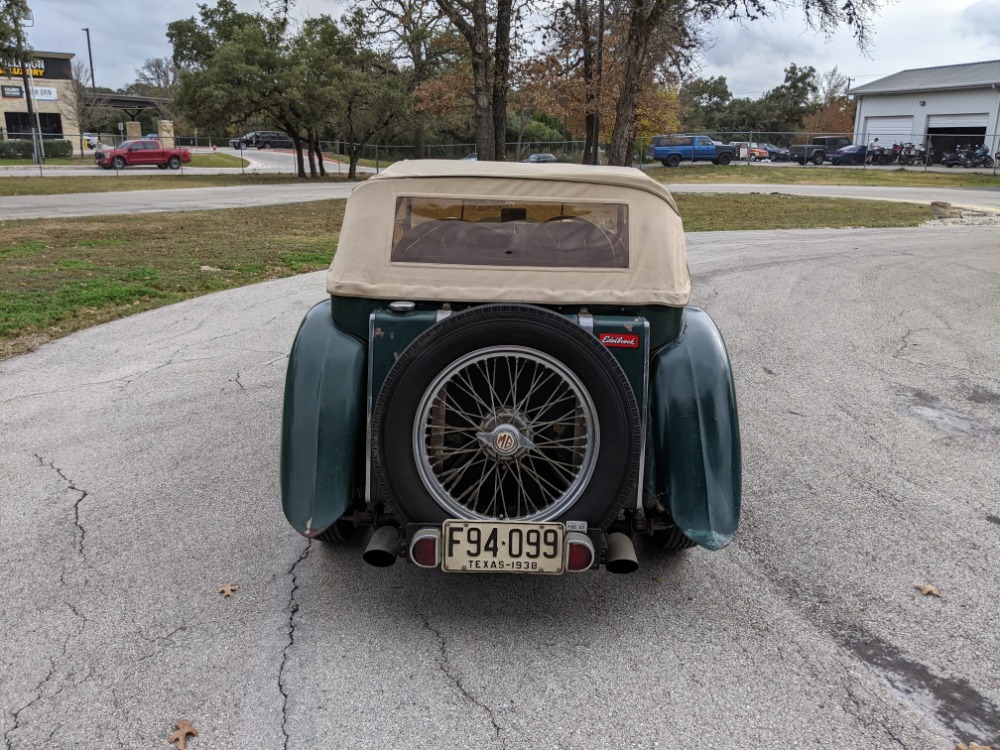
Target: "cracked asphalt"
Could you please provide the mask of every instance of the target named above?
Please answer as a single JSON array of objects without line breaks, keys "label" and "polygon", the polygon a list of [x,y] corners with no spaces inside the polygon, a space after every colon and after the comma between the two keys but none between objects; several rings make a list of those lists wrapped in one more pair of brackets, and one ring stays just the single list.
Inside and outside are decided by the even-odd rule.
[{"label": "cracked asphalt", "polygon": [[[281,516],[278,487],[279,418],[286,354],[303,313],[324,295],[321,273],[224,292],[95,327],[0,364],[0,724],[5,748],[164,748],[177,720],[187,719],[200,731],[187,748],[257,748],[788,748],[952,750],[956,741],[996,744],[1000,737],[1000,227],[965,226],[885,230],[822,230],[690,235],[695,303],[710,311],[726,337],[736,374],[745,456],[744,521],[735,542],[727,550],[666,556],[640,548],[641,570],[630,576],[445,576],[401,564],[385,570],[365,566],[356,547],[334,548],[297,537]],[[941,597],[922,596],[915,583],[935,584]],[[217,593],[229,580],[239,587],[231,599]]]}]

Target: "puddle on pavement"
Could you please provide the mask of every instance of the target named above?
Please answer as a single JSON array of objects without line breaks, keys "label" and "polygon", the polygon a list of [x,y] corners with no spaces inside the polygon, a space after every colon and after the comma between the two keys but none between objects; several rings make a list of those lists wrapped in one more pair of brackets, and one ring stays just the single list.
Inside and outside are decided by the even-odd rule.
[{"label": "puddle on pavement", "polygon": [[976,741],[990,743],[1000,737],[1000,707],[978,692],[964,679],[938,676],[926,665],[908,658],[893,645],[860,630],[856,630],[842,637],[847,646],[882,677],[896,696],[905,703],[912,705],[921,715],[936,722],[950,734],[955,741]]},{"label": "puddle on pavement", "polygon": [[898,407],[900,413],[928,427],[954,437],[990,437],[994,430],[967,415],[950,408],[940,400],[925,392],[912,389],[901,389],[896,392],[902,402]]}]

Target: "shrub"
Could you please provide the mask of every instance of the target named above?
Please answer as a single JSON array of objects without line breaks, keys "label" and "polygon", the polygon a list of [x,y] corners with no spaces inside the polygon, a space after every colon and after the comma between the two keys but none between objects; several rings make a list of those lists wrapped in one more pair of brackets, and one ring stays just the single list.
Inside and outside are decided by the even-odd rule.
[{"label": "shrub", "polygon": [[69,157],[73,155],[73,146],[71,141],[67,140],[45,140],[44,147],[46,157]]},{"label": "shrub", "polygon": [[[31,159],[33,154],[32,142],[28,140],[7,140],[0,142],[0,158],[9,159]],[[46,157],[67,157],[72,156],[73,150],[71,140],[44,140],[44,149]]]}]

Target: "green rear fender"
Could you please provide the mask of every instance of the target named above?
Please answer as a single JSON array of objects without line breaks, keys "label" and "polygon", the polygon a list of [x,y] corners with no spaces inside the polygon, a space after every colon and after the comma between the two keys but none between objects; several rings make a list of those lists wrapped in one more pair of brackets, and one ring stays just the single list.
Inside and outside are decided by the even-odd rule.
[{"label": "green rear fender", "polygon": [[739,524],[741,497],[741,447],[735,394],[730,363],[722,337],[709,315],[699,308],[687,307],[684,313],[683,326],[679,337],[653,354],[651,366],[651,433],[655,464],[655,499],[668,510],[674,522],[691,540],[708,549],[720,549],[731,542]]},{"label": "green rear fender", "polygon": [[280,475],[283,509],[287,520],[301,534],[311,537],[323,532],[345,513],[354,497],[364,440],[364,422],[366,410],[366,347],[360,340],[336,327],[332,320],[330,299],[312,307],[301,324],[291,351],[285,383]]}]

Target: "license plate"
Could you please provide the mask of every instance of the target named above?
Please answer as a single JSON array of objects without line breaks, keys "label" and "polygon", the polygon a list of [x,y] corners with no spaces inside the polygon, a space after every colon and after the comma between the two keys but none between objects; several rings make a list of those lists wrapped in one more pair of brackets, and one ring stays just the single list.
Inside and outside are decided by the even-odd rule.
[{"label": "license plate", "polygon": [[450,520],[443,524],[443,542],[442,569],[446,572],[490,572],[544,574],[562,574],[564,570],[564,525],[556,523],[477,522]]}]

